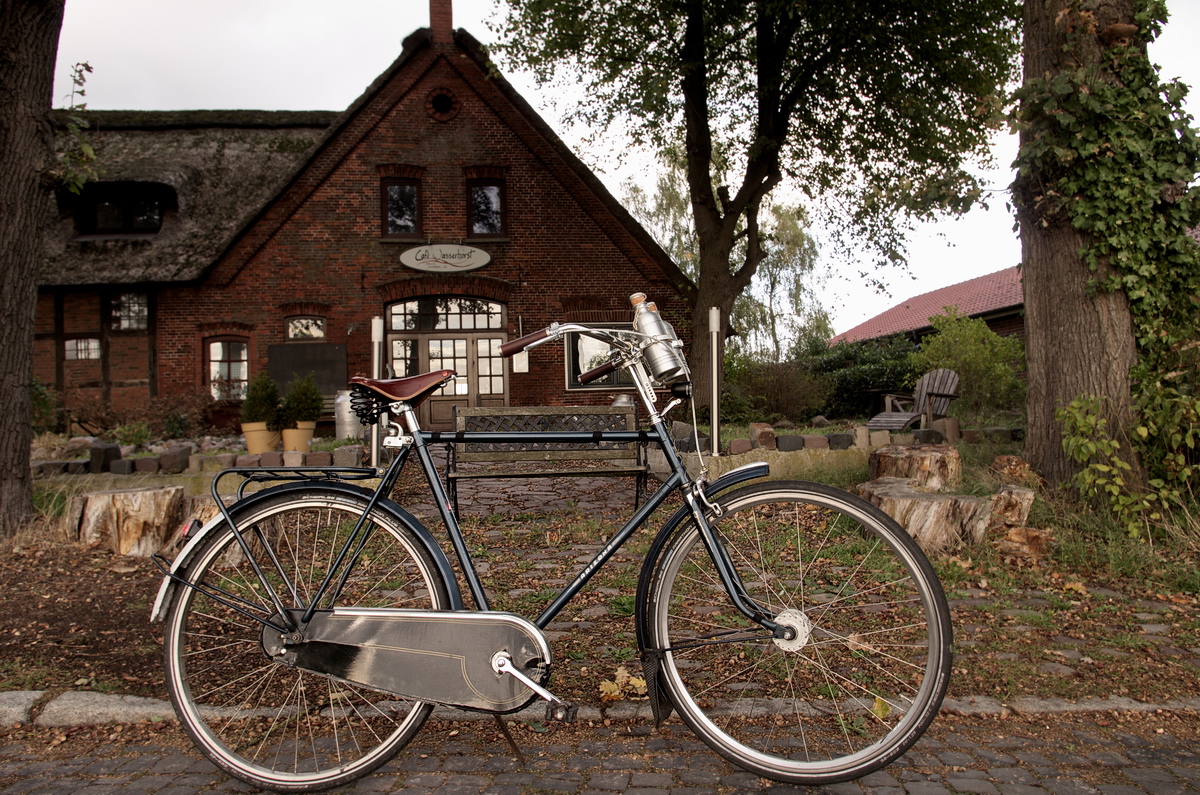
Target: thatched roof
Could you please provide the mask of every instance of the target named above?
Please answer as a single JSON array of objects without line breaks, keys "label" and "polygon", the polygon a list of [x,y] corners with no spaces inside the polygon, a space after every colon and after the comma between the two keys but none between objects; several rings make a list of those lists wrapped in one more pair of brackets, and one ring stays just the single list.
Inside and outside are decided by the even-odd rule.
[{"label": "thatched roof", "polygon": [[79,239],[67,201],[59,200],[47,239],[40,286],[188,282],[197,279],[219,254],[230,236],[271,196],[279,182],[286,180],[339,114],[325,111],[93,111],[82,114],[90,125],[87,135],[97,150],[101,182],[150,182],[168,185],[175,190],[178,210],[166,212],[160,232],[151,238],[96,237]]},{"label": "thatched roof", "polygon": [[[345,112],[243,111],[98,111],[85,113],[105,181],[146,181],[164,183],[176,189],[179,210],[169,215],[154,239],[78,240],[70,213],[60,206],[54,231],[49,235],[41,286],[194,282],[208,276],[219,261],[233,273],[244,263],[237,252],[237,243],[253,230],[268,235],[287,213],[269,214],[272,207],[289,201],[289,190],[306,172],[332,168],[338,158],[320,158],[330,147],[348,146],[370,126],[353,124],[370,106],[372,99],[403,71],[416,54],[433,43],[430,29],[419,29],[404,40],[401,54]],[[479,78],[494,85],[533,130],[538,140],[528,142],[559,177],[598,200],[601,227],[616,238],[636,241],[680,291],[687,295],[692,285],[666,253],[512,86],[491,67],[485,47],[461,28],[454,35],[454,45],[467,55]]]}]

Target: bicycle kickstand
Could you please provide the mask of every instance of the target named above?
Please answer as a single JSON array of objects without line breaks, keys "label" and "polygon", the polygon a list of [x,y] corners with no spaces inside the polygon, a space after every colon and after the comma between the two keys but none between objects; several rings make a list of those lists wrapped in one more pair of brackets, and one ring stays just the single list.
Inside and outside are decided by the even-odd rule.
[{"label": "bicycle kickstand", "polygon": [[578,710],[578,706],[572,703],[563,701],[535,682],[514,666],[508,652],[501,651],[496,653],[492,659],[492,668],[497,673],[511,675],[547,702],[546,717],[547,721],[571,722],[575,720]]}]

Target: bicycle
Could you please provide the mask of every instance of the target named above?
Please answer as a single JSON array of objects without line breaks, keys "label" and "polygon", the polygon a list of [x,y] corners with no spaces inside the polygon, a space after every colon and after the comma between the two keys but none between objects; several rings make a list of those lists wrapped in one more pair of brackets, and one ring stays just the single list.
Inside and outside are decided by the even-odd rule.
[{"label": "bicycle", "polygon": [[[571,719],[574,707],[551,693],[551,651],[542,630],[673,493],[684,502],[658,531],[643,562],[636,593],[635,627],[651,715],[658,724],[675,712],[706,744],[738,766],[783,783],[818,784],[851,780],[883,767],[914,744],[937,714],[950,674],[952,623],[942,588],[930,564],[910,536],[883,512],[852,494],[820,484],[766,480],[767,464],[747,464],[712,481],[689,475],[665,426],[665,417],[689,396],[688,370],[672,328],[643,304],[630,331],[557,323],[502,346],[506,357],[576,332],[608,343],[611,357],[583,379],[626,368],[649,415],[649,428],[640,431],[439,433],[419,429],[415,408],[455,375],[449,370],[390,380],[352,379],[354,410],[365,424],[386,419],[394,459],[383,472],[368,468],[232,469],[220,474],[242,476],[235,502],[227,507],[212,489],[221,513],[189,538],[164,577],[153,615],[164,622],[166,683],[181,723],[199,749],[221,769],[255,786],[282,791],[308,791],[345,784],[383,765],[411,740],[436,705],[509,715],[542,698],[552,719]],[[671,474],[535,619],[492,610],[430,451],[436,443],[599,442],[649,441],[661,447]],[[456,567],[421,522],[387,496],[411,456],[415,456],[443,520]],[[284,482],[247,494],[249,483]],[[352,483],[379,476],[373,491]],[[459,577],[474,605],[468,608]]]}]

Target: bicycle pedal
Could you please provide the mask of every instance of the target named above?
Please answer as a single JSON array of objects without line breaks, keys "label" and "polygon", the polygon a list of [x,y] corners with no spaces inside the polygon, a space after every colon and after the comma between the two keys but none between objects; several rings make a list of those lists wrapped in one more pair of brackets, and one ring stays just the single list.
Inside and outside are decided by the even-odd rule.
[{"label": "bicycle pedal", "polygon": [[546,720],[551,721],[565,723],[573,723],[577,719],[578,707],[575,703],[560,702],[558,703],[548,703],[546,707]]}]

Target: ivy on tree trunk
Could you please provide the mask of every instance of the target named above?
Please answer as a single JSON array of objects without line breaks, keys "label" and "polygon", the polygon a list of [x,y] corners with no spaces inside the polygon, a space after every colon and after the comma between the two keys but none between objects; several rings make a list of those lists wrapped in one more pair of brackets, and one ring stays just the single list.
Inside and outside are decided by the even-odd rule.
[{"label": "ivy on tree trunk", "polygon": [[[1022,243],[1029,372],[1027,452],[1032,464],[1053,483],[1074,479],[1088,491],[1101,481],[1114,507],[1125,514],[1156,510],[1155,502],[1178,497],[1194,470],[1200,431],[1196,330],[1200,322],[1200,249],[1188,232],[1200,224],[1200,193],[1193,186],[1200,149],[1181,102],[1187,89],[1178,83],[1162,85],[1145,49],[1167,17],[1162,0],[1038,0],[1025,5],[1025,80],[1013,120],[1022,135],[1017,178],[1013,186]],[[1076,436],[1089,427],[1104,439],[1064,438],[1060,417]],[[1102,414],[1092,423],[1079,416],[1080,406],[1092,406]]]}]

